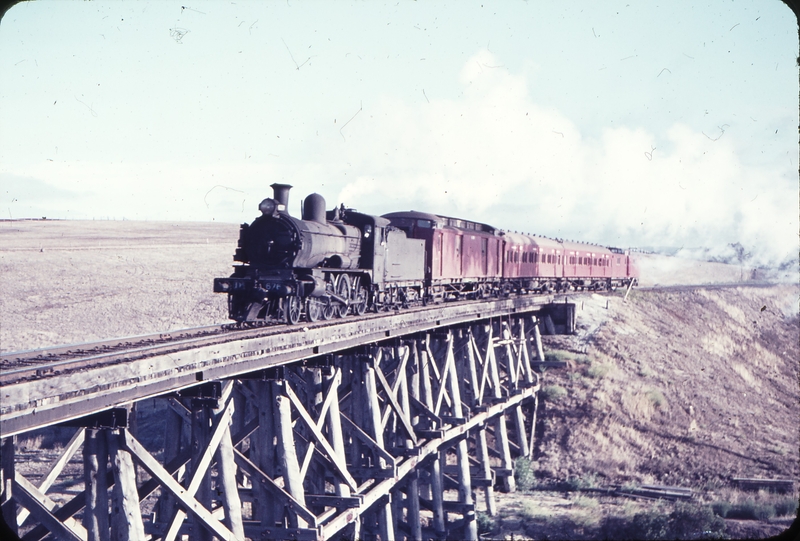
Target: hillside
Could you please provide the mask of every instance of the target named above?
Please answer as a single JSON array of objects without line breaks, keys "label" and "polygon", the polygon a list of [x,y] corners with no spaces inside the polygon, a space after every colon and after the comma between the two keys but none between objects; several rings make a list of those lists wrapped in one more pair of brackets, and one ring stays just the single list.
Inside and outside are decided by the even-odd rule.
[{"label": "hillside", "polygon": [[615,486],[667,485],[694,489],[693,513],[711,512],[712,505],[765,508],[762,521],[728,519],[712,526],[709,517],[699,537],[760,538],[781,533],[789,526],[794,511],[783,517],[770,517],[780,505],[796,508],[797,493],[787,496],[737,491],[732,478],[798,479],[800,443],[798,373],[800,333],[797,306],[800,290],[795,284],[768,287],[690,288],[666,291],[633,291],[627,299],[594,295],[577,299],[579,326],[576,336],[544,336],[545,347],[551,357],[567,361],[567,369],[551,369],[544,374],[534,459],[531,468],[534,478],[526,480],[531,492],[504,497],[509,510],[494,523],[494,534],[573,539],[612,538],[673,538],[676,532],[660,530],[664,536],[643,536],[645,528],[632,531],[608,526],[621,517],[626,527],[638,518],[669,517],[681,510],[680,504],[645,504],[617,498],[593,498],[598,490]]},{"label": "hillside", "polygon": [[566,337],[544,337],[547,349],[566,351],[568,369],[547,371],[544,383],[566,389],[564,397],[544,401],[542,436],[537,451],[537,470],[545,478],[562,479],[591,473],[612,483],[638,482],[690,486],[710,486],[734,477],[799,477],[797,450],[800,446],[798,391],[798,290],[797,286],[749,287],[671,291],[633,291],[626,304],[618,297],[609,299],[595,295],[581,302],[579,335]]}]

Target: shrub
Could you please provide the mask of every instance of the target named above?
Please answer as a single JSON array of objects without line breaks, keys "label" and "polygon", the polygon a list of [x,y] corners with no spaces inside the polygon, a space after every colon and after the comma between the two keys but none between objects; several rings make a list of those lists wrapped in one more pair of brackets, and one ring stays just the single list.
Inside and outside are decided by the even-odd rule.
[{"label": "shrub", "polygon": [[525,491],[530,490],[534,487],[536,483],[534,467],[532,461],[524,457],[518,457],[514,463],[514,476],[516,483],[518,489]]},{"label": "shrub", "polygon": [[798,509],[798,500],[791,496],[787,496],[779,500],[775,503],[775,507],[776,515],[783,516],[794,515]]},{"label": "shrub", "polygon": [[558,350],[554,350],[545,353],[545,361],[567,361],[572,359],[576,356],[568,351]]},{"label": "shrub", "polygon": [[587,488],[596,488],[599,484],[596,473],[587,473],[580,476],[569,476],[564,484],[565,490],[575,491]]},{"label": "shrub", "polygon": [[756,503],[751,497],[743,502],[732,506],[728,512],[725,518],[731,518],[751,520],[768,520],[776,515],[776,510],[775,506],[765,503]]},{"label": "shrub", "polygon": [[476,516],[476,520],[479,534],[485,534],[489,533],[493,531],[495,527],[495,520],[490,516],[486,513],[482,512],[478,512]]},{"label": "shrub", "polygon": [[705,538],[710,534],[721,535],[724,529],[724,521],[714,513],[710,507],[681,502],[676,505],[675,509],[670,518],[669,536],[683,539],[691,537],[701,532]]},{"label": "shrub", "polygon": [[551,401],[555,401],[559,400],[567,395],[567,392],[565,388],[557,385],[549,385],[543,387],[540,391],[540,395],[543,399]]},{"label": "shrub", "polygon": [[711,504],[712,511],[717,515],[724,518],[727,517],[730,510],[732,506],[729,502],[725,501],[716,501]]},{"label": "shrub", "polygon": [[665,539],[668,535],[668,518],[659,512],[651,510],[635,514],[631,521],[631,527],[634,538],[652,540]]},{"label": "shrub", "polygon": [[637,539],[660,540],[683,539],[718,539],[723,537],[725,525],[723,520],[715,515],[710,507],[683,502],[676,504],[672,513],[666,514],[664,509],[654,509],[636,513],[629,520],[622,517],[609,516],[605,519],[600,533],[604,539]]},{"label": "shrub", "polygon": [[588,509],[593,509],[598,507],[599,503],[597,499],[593,497],[578,494],[572,501],[574,506],[581,508]]},{"label": "shrub", "polygon": [[520,516],[524,519],[529,520],[542,520],[547,521],[551,519],[548,515],[542,512],[533,502],[529,501],[525,501],[522,505],[520,512]]},{"label": "shrub", "polygon": [[587,375],[592,378],[598,379],[603,377],[610,371],[611,367],[609,364],[592,363],[587,370]]},{"label": "shrub", "polygon": [[656,390],[651,390],[646,393],[648,399],[655,407],[660,408],[664,408],[666,405],[666,399],[660,391]]}]

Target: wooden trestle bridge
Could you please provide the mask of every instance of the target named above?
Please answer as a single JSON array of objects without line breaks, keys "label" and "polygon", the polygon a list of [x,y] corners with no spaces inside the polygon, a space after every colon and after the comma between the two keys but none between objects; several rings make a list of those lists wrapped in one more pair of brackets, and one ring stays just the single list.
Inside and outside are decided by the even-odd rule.
[{"label": "wooden trestle bridge", "polygon": [[[523,297],[439,306],[312,325],[271,328],[210,344],[183,344],[161,353],[137,353],[105,363],[101,358],[78,368],[52,366],[33,377],[3,377],[0,428],[2,436],[2,515],[8,527],[25,540],[187,540],[477,539],[476,497],[490,515],[496,512],[494,490],[515,491],[514,458],[532,454],[539,384],[536,367],[544,362],[539,328],[574,330],[574,305],[545,298]],[[34,483],[21,474],[15,459],[17,438],[51,425],[76,427],[63,452]],[[137,428],[126,420],[144,398],[160,405],[165,434],[163,449],[148,449],[137,437]],[[82,451],[83,470],[72,483],[73,490],[56,501],[47,493],[76,454]]]}]

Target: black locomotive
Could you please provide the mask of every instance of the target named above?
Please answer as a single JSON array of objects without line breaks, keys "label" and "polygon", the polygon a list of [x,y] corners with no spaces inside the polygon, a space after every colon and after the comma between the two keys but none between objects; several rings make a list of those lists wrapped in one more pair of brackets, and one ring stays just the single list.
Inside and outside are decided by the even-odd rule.
[{"label": "black locomotive", "polygon": [[302,220],[288,214],[289,184],[273,184],[274,197],[263,200],[258,207],[262,214],[250,224],[242,224],[234,260],[238,262],[231,277],[214,279],[214,292],[228,293],[229,317],[238,322],[260,322],[274,320],[297,323],[304,312],[309,322],[343,316],[350,312],[362,315],[368,307],[379,308],[408,304],[422,299],[424,271],[417,262],[425,260],[424,240],[408,238],[404,232],[390,225],[388,219],[341,207],[326,212],[324,198],[318,194],[310,194],[302,203]]}]

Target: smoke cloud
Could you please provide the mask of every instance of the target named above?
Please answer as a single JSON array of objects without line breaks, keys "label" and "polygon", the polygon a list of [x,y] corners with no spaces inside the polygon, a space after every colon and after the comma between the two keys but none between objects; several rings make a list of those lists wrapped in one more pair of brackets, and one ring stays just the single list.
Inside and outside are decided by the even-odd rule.
[{"label": "smoke cloud", "polygon": [[652,133],[639,126],[608,127],[596,139],[583,136],[578,125],[558,111],[540,107],[529,98],[527,78],[508,72],[492,54],[483,50],[466,62],[459,76],[464,93],[457,99],[427,99],[422,104],[387,98],[369,107],[348,132],[347,142],[337,150],[350,165],[346,182],[338,194],[338,200],[371,213],[411,209],[481,220],[506,229],[621,246],[706,247],[720,250],[737,241],[748,248],[753,264],[776,263],[798,255],[798,188],[792,158],[756,163],[747,160],[760,149],[748,149],[731,125],[707,134],[679,121],[663,133]]}]

